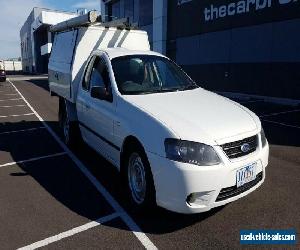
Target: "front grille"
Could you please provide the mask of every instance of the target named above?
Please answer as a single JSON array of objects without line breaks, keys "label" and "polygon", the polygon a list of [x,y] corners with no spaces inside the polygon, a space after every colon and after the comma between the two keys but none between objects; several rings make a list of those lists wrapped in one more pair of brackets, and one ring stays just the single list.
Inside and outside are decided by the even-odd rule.
[{"label": "front grille", "polygon": [[[228,157],[228,158],[232,159],[244,156],[256,151],[258,144],[258,136],[256,135],[254,136],[237,141],[228,143],[221,145],[222,148],[225,153]],[[249,149],[247,152],[243,152],[242,149],[242,145],[246,143],[250,144],[249,145]]]},{"label": "front grille", "polygon": [[216,200],[216,202],[225,200],[238,195],[248,190],[253,187],[260,182],[263,178],[263,172],[259,172],[261,173],[257,174],[256,179],[255,179],[252,181],[243,185],[238,188],[237,187],[236,185],[231,187],[225,188],[222,189],[219,194]]}]

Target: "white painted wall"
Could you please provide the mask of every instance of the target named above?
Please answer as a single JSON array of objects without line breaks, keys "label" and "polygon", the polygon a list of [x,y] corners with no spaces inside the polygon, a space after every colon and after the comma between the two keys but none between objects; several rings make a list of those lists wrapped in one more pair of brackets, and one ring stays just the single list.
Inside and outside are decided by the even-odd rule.
[{"label": "white painted wall", "polygon": [[22,71],[22,62],[20,61],[4,61],[5,69],[7,71]]},{"label": "white painted wall", "polygon": [[41,55],[43,55],[50,54],[52,46],[52,43],[48,43],[42,46],[41,47]]},{"label": "white painted wall", "polygon": [[[48,25],[53,25],[67,20],[74,17],[79,16],[75,13],[69,13],[59,12],[48,10],[43,10],[40,14],[31,25],[31,40],[33,45],[32,48],[32,53],[34,60],[33,59],[33,64],[34,68],[36,64],[35,54],[34,37],[33,35],[34,31],[40,27],[40,26],[45,24]],[[41,49],[42,51],[42,47],[43,47],[42,45]]]},{"label": "white painted wall", "polygon": [[49,25],[53,25],[67,20],[71,18],[79,16],[75,13],[67,13],[51,11],[52,10],[47,11],[43,10],[40,14],[35,20],[32,24],[32,29],[36,30],[38,28],[42,25],[44,24]]}]

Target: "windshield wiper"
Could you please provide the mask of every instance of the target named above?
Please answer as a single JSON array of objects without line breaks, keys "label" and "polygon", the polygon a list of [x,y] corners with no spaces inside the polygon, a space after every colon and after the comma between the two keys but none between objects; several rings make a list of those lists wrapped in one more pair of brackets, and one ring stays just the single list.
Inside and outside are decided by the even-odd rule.
[{"label": "windshield wiper", "polygon": [[186,90],[190,90],[195,89],[200,87],[196,84],[190,84],[185,86],[184,86],[178,90],[182,91]]},{"label": "windshield wiper", "polygon": [[140,95],[149,94],[160,93],[167,92],[176,91],[179,89],[151,89],[153,90],[137,91],[127,91],[122,94],[129,95]]},{"label": "windshield wiper", "polygon": [[192,84],[181,87],[165,88],[162,87],[158,89],[143,90],[137,91],[127,91],[122,94],[129,95],[138,95],[149,94],[158,93],[173,92],[187,90],[192,89],[199,88],[199,86],[195,84]]},{"label": "windshield wiper", "polygon": [[153,90],[153,93],[168,92],[172,92],[181,91],[185,90],[198,88],[199,86],[195,84],[191,84],[186,86],[180,87],[164,88],[163,87],[159,89]]},{"label": "windshield wiper", "polygon": [[172,88],[162,88],[157,91],[159,92],[171,92],[178,91],[178,88],[176,87]]}]

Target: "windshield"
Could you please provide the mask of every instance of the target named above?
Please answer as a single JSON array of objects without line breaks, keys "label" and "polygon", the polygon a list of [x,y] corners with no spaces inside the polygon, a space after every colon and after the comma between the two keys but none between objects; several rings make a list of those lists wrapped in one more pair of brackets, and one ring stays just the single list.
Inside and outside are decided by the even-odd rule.
[{"label": "windshield", "polygon": [[115,58],[112,61],[112,65],[116,82],[119,90],[121,94],[146,94],[162,92],[181,91],[189,89],[199,88],[176,64],[165,58],[157,56],[143,55],[140,56],[134,55],[132,56],[127,56]]}]

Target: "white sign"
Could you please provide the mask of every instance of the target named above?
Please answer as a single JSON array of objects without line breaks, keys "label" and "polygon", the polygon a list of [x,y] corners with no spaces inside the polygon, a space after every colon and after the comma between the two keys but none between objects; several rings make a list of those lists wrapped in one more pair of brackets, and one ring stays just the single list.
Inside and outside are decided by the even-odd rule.
[{"label": "white sign", "polygon": [[212,4],[204,9],[204,12],[205,22],[215,20],[220,18],[224,18],[228,16],[232,16],[244,14],[255,11],[263,10],[264,9],[271,8],[275,1],[276,1],[281,5],[289,4],[291,3],[299,1],[297,0],[243,0],[236,2],[232,2],[228,4],[217,6],[215,6]]}]

